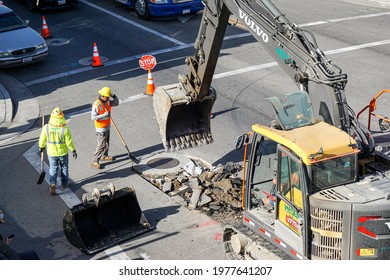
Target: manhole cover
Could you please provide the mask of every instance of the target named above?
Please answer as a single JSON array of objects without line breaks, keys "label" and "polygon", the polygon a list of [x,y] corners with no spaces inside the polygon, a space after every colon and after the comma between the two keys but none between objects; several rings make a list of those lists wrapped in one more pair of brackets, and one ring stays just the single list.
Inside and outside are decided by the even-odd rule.
[{"label": "manhole cover", "polygon": [[50,38],[52,39],[47,39],[46,41],[49,46],[60,46],[70,43],[70,40],[69,39],[59,38]]},{"label": "manhole cover", "polygon": [[[78,63],[84,66],[88,66],[91,65],[92,61],[92,57],[87,57],[85,58],[80,59],[79,58]],[[108,58],[106,57],[100,56],[100,59],[103,64],[108,61]]]},{"label": "manhole cover", "polygon": [[157,159],[150,160],[147,164],[149,167],[159,169],[165,169],[172,168],[178,165],[179,165],[179,161],[177,159],[171,158],[155,158]]}]

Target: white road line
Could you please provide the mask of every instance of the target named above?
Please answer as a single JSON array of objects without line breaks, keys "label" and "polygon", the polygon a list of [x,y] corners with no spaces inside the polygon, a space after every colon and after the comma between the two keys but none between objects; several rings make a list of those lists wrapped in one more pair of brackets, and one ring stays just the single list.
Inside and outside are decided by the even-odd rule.
[{"label": "white road line", "polygon": [[[163,49],[147,53],[145,53],[115,60],[109,61],[104,66],[109,66],[127,62],[138,59],[147,54],[158,55],[158,54],[167,53],[191,47],[193,47],[193,43],[187,44],[181,43],[179,46]],[[53,75],[30,81],[23,83],[27,86],[30,86],[46,82],[65,77],[78,74],[85,72],[94,70],[95,68],[91,66],[73,70]],[[303,24],[299,24],[300,27],[304,27],[346,21],[350,21],[365,18],[377,17],[386,15],[390,15],[390,12],[381,13],[365,15],[320,21]],[[120,18],[127,21],[127,19],[115,14],[95,5],[83,0],[80,1],[95,8],[104,11],[117,18]],[[224,40],[228,40],[245,37],[252,36],[250,33],[243,33],[229,36],[225,36]],[[259,65],[237,70],[230,71],[232,73],[243,73],[259,69]],[[349,47],[352,49],[356,48],[357,49],[361,46],[371,44],[371,46],[377,46],[381,44],[387,44],[386,41],[382,41],[376,42],[355,46]],[[223,74],[220,74],[213,77],[216,79],[223,76]],[[329,54],[337,53],[337,52],[327,51],[329,52],[325,52]],[[141,25],[140,28],[144,29],[145,27]],[[245,69],[253,69],[253,70],[246,71]],[[161,34],[164,38],[165,38],[165,35]]]},{"label": "white road line", "polygon": [[[276,62],[272,62],[270,63],[263,64],[259,65],[256,65],[248,67],[230,71],[224,73],[216,74],[213,78],[214,80],[244,73],[261,69],[277,66],[279,64]],[[326,51],[325,54],[327,55],[348,52],[361,49],[373,47],[383,45],[390,44],[390,39],[386,40],[380,41],[375,42],[358,45],[332,50]]]},{"label": "white road line", "polygon": [[[73,75],[93,70],[93,67],[86,67],[78,69],[61,73],[30,81],[24,83],[25,86],[30,86],[50,81],[64,77]],[[265,64],[250,66],[250,67],[234,70],[224,73],[214,75],[214,79],[218,79],[224,77],[230,76],[266,68],[275,66],[278,64],[275,62]],[[373,42],[359,45],[342,48],[328,51],[325,52],[326,55],[351,51],[366,48],[389,44],[390,40],[383,40],[381,41]],[[146,54],[147,53],[137,55],[112,61],[104,65],[108,66],[113,65],[137,59]],[[186,48],[187,47],[181,46],[165,49],[149,53],[153,55],[164,53]],[[240,34],[226,37],[227,40],[243,37],[250,35],[249,33]]]},{"label": "white road line", "polygon": [[[70,113],[69,112],[66,116],[67,123],[68,123],[75,117],[87,114],[90,114],[91,110],[90,108],[86,108],[86,109],[81,110]],[[123,100],[120,100],[120,104],[122,104],[134,101],[148,97],[150,98],[150,95],[143,94],[139,94],[137,95],[131,96]]]},{"label": "white road line", "polygon": [[368,18],[384,16],[385,15],[390,15],[390,12],[382,12],[384,13],[371,14],[355,16],[342,18],[327,20],[314,22],[303,24],[299,24],[298,23],[299,27],[304,27],[318,25],[331,23],[335,23],[339,22],[356,20]]},{"label": "white road line", "polygon": [[343,48],[327,51],[324,53],[328,55],[330,54],[334,54],[352,51],[360,49],[375,47],[377,46],[389,44],[390,43],[390,39],[385,40],[379,41],[374,42],[357,45]]},{"label": "white road line", "polygon": [[[53,75],[30,81],[24,83],[25,86],[31,86],[33,85],[51,81],[57,79],[78,74],[89,71],[93,71],[95,68],[91,66],[86,66],[88,67],[85,67],[69,71]],[[105,67],[118,64],[127,62],[139,59],[144,55],[149,54],[154,55],[166,53],[176,51],[178,50],[187,48],[193,45],[194,44],[190,44],[183,46],[179,46],[163,49],[156,51],[145,53],[115,60],[109,61],[104,64],[104,68]]]},{"label": "white road line", "polygon": [[[39,173],[41,172],[40,167],[40,158],[37,144],[34,144],[31,148],[26,151],[23,155],[26,159]],[[69,189],[68,189],[64,191],[57,189],[57,193],[69,208],[81,203],[81,200]],[[44,164],[43,168],[46,173],[45,180],[48,184],[50,184],[49,173],[49,167],[44,161]],[[57,185],[61,184],[60,180],[58,177]],[[47,192],[49,192],[49,189],[47,189]]]},{"label": "white road line", "polygon": [[177,45],[182,45],[182,46],[186,45],[186,44],[182,42],[171,37],[149,28],[137,23],[117,14],[103,8],[89,2],[90,1],[83,0],[78,1],[81,2],[94,8],[110,15],[120,20],[145,31],[153,34],[157,36],[172,42],[176,44]]},{"label": "white road line", "polygon": [[129,256],[126,254],[120,246],[116,246],[109,248],[104,251],[111,260],[130,260]]}]

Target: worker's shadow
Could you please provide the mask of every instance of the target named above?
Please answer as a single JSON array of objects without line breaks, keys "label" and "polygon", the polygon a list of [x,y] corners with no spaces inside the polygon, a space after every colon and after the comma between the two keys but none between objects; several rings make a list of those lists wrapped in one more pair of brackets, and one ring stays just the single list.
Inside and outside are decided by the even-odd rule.
[{"label": "worker's shadow", "polygon": [[[144,241],[138,242],[128,242],[125,244],[120,245],[124,251],[133,250],[138,248],[142,248],[144,245],[159,242],[164,239],[169,238],[180,233],[177,231],[162,231],[158,229],[158,223],[165,220],[168,216],[176,214],[179,212],[178,208],[182,206],[179,205],[170,206],[150,209],[143,211],[144,216],[145,216],[152,228],[152,230],[147,232],[142,235],[142,240]],[[143,259],[142,257],[135,259]]]},{"label": "worker's shadow", "polygon": [[[132,156],[133,156],[139,160],[140,160],[141,156],[144,155],[152,155],[158,153],[164,152],[164,147],[161,143],[156,145],[150,146],[146,148],[140,150],[134,151],[130,151]],[[109,166],[115,163],[127,161],[131,163],[132,161],[127,152],[122,154],[116,155],[114,157],[114,161],[102,162],[101,161],[101,165],[103,168]]]},{"label": "worker's shadow", "polygon": [[[114,167],[110,168],[106,165],[104,169],[100,169],[98,173],[77,181],[73,182],[72,181],[71,188],[73,190],[79,189],[86,185],[90,183],[95,183],[101,181],[99,180],[105,181],[109,180],[114,179],[124,178],[134,174],[130,165],[129,166],[127,162],[125,163],[120,164],[122,165],[116,165]],[[116,164],[119,162],[117,161],[116,160]]]},{"label": "worker's shadow", "polygon": [[[151,230],[145,232],[141,235],[124,241],[119,244],[124,252],[128,251],[143,247],[144,245],[153,243],[158,242],[165,239],[178,234],[178,231],[162,231],[158,230],[158,222],[165,220],[168,216],[173,215],[179,212],[178,208],[182,206],[179,205],[170,206],[150,209],[143,211],[145,217],[151,226]],[[106,256],[101,256],[103,257],[97,259],[106,259]],[[142,257],[135,259],[143,259]]]}]

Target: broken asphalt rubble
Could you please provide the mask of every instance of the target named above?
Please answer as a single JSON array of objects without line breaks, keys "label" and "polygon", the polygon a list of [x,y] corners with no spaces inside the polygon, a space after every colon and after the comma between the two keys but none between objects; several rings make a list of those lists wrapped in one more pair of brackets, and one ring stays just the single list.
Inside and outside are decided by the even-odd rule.
[{"label": "broken asphalt rubble", "polygon": [[223,165],[212,166],[199,160],[192,159],[174,175],[162,175],[151,177],[142,176],[169,196],[180,196],[183,200],[183,204],[191,210],[198,210],[206,214],[216,220],[222,223],[228,223],[242,219],[241,196],[242,179],[238,176],[243,167],[237,163],[229,162]]}]

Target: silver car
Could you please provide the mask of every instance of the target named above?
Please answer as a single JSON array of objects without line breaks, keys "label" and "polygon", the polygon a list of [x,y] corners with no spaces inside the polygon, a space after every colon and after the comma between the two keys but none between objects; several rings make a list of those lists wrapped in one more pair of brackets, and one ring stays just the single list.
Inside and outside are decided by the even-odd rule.
[{"label": "silver car", "polygon": [[17,66],[28,64],[43,60],[48,55],[48,48],[46,43],[42,36],[31,28],[27,26],[27,24],[10,9],[4,5],[0,5],[0,68],[3,68]]}]

